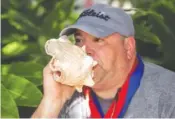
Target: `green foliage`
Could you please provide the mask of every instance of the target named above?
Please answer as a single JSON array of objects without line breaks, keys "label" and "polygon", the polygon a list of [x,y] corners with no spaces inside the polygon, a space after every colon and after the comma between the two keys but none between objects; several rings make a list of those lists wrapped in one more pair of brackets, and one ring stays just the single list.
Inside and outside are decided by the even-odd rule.
[{"label": "green foliage", "polygon": [[20,52],[23,52],[27,47],[27,46],[15,41],[10,43],[9,43],[5,46],[3,47],[2,52],[5,54],[3,55],[10,56],[16,56],[17,55],[22,53]]},{"label": "green foliage", "polygon": [[75,21],[76,16],[77,18],[77,13],[73,12],[74,0],[66,0],[62,1],[54,0],[50,1],[44,0],[27,0],[23,1],[15,0],[2,0],[2,12],[1,16],[2,30],[3,28],[2,35],[2,95],[2,111],[1,109],[2,118],[8,117],[9,118],[19,118],[18,106],[32,107],[36,107],[39,103],[42,97],[42,92],[39,87],[42,86],[42,72],[45,65],[47,64],[51,57],[45,54],[44,46],[45,42],[50,38],[57,38],[61,29]]},{"label": "green foliage", "polygon": [[2,83],[7,90],[8,88],[8,90],[10,94],[13,98],[18,106],[32,106],[36,107],[39,103],[42,96],[42,94],[40,90],[32,83],[26,79],[25,78],[13,75],[6,75],[1,77],[4,79],[2,79]]},{"label": "green foliage", "polygon": [[[41,85],[42,83],[42,74],[43,66],[37,63],[31,62],[16,62],[18,63],[13,63],[9,65],[3,65],[2,68],[2,74],[6,75],[10,74],[14,74],[18,76],[23,77],[27,79],[31,82],[37,86]],[[18,67],[18,71],[17,69]]]},{"label": "green foliage", "polygon": [[134,22],[136,29],[136,38],[137,40],[138,52],[147,59],[149,59],[167,68],[175,71],[175,55],[174,57],[175,51],[174,47],[175,41],[175,27],[173,22],[175,21],[175,10],[174,6],[175,2],[174,0],[164,1],[166,0],[153,0],[143,1],[135,0],[134,5],[136,8],[137,6],[136,12],[133,16]]},{"label": "green foliage", "polygon": [[2,91],[1,96],[1,113],[2,111],[1,116],[3,118],[17,118],[19,117],[18,112],[18,110],[15,102],[13,98],[10,94],[8,90],[9,89],[6,89],[1,83],[1,93]]}]

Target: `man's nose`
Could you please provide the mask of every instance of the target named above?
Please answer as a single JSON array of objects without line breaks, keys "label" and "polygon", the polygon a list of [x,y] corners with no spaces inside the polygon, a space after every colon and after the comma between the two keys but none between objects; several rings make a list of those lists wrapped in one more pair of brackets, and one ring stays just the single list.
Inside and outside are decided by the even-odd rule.
[{"label": "man's nose", "polygon": [[94,44],[90,41],[86,41],[85,43],[84,41],[85,50],[87,54],[88,55],[93,57],[95,52],[95,48]]}]

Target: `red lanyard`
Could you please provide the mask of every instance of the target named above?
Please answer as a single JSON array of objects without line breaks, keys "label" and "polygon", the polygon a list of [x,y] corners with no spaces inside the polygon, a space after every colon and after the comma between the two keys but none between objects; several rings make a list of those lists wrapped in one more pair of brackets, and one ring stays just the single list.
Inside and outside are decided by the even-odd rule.
[{"label": "red lanyard", "polygon": [[[124,104],[126,98],[128,86],[128,80],[127,80],[121,89],[118,93],[117,99],[115,100],[113,100],[113,101],[109,108],[107,112],[104,116],[104,118],[114,118],[118,117],[119,114]],[[91,112],[91,118],[103,118],[101,114],[100,115],[99,110],[97,106],[94,102],[94,100],[91,94],[91,89],[87,87],[86,87],[84,91],[85,91],[85,95],[89,95],[89,104]]]},{"label": "red lanyard", "polygon": [[120,87],[120,91],[118,91],[117,98],[114,100],[113,101],[108,110],[106,113],[106,114],[103,115],[100,110],[103,110],[99,108],[101,108],[101,107],[97,105],[96,101],[92,95],[92,90],[88,87],[84,87],[84,94],[87,96],[89,96],[89,104],[91,112],[91,118],[115,118],[119,117],[119,115],[121,111],[124,106],[126,99],[127,94],[128,92],[129,82],[130,76],[135,69],[137,64],[137,62],[135,62],[133,67],[127,78],[127,79],[123,85],[121,89]]}]

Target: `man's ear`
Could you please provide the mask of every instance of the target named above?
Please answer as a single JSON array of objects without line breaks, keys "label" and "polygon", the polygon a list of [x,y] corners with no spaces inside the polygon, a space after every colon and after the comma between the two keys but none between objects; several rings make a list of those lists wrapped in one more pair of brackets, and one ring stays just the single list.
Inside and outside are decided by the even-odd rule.
[{"label": "man's ear", "polygon": [[134,55],[135,57],[136,51],[136,45],[135,38],[133,37],[127,37],[129,38],[125,38],[124,41],[124,45],[127,55],[128,60],[132,59],[133,57]]}]

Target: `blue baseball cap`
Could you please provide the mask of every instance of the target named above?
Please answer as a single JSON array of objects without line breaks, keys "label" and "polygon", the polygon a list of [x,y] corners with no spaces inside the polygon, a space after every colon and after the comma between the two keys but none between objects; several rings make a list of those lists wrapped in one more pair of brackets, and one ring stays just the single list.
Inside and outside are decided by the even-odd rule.
[{"label": "blue baseball cap", "polygon": [[108,5],[102,4],[95,4],[90,7],[84,10],[80,15],[75,24],[69,26],[65,28],[60,32],[60,36],[65,35],[70,35],[74,33],[78,29],[88,33],[96,37],[101,38],[105,37],[112,34],[113,33],[118,33],[122,35],[127,37],[132,36],[134,36],[135,32],[134,28],[133,21],[130,15],[128,15],[125,11],[120,8],[112,7]]}]

